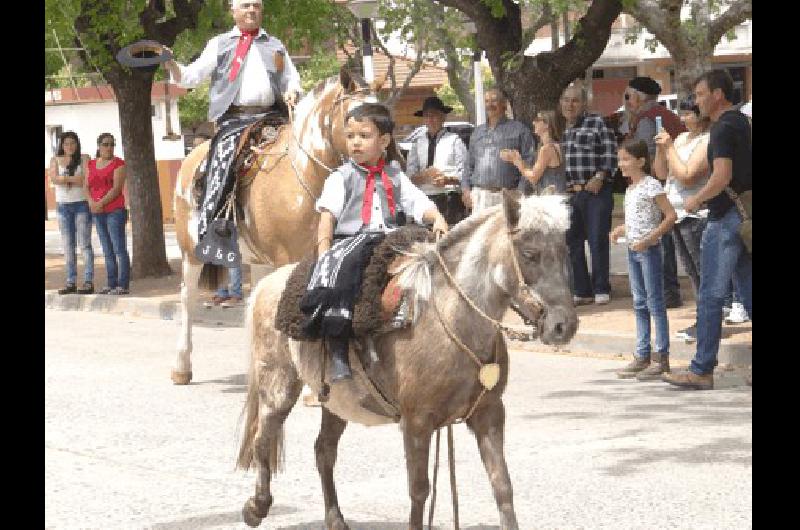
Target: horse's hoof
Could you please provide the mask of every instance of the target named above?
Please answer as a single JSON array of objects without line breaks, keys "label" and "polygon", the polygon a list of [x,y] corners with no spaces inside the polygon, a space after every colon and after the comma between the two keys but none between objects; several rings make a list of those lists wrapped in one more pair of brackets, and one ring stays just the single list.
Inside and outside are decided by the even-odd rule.
[{"label": "horse's hoof", "polygon": [[331,509],[326,516],[325,520],[326,522],[326,528],[329,530],[350,530],[349,526],[345,523],[344,519],[339,510],[338,507]]},{"label": "horse's hoof", "polygon": [[257,502],[254,497],[251,497],[245,504],[242,510],[243,520],[250,527],[258,527],[261,523],[263,519],[267,516],[272,503],[272,497],[269,497],[267,501]]},{"label": "horse's hoof", "polygon": [[188,385],[192,378],[192,371],[186,372],[178,372],[172,369],[171,376],[172,381],[176,385]]}]

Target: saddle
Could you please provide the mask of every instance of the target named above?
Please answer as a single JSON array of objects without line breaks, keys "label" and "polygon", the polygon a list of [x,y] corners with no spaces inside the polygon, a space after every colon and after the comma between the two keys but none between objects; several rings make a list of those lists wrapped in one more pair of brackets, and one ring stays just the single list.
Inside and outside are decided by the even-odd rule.
[{"label": "saddle", "polygon": [[[410,301],[403,298],[394,273],[397,269],[397,261],[408,259],[400,252],[407,250],[416,242],[433,242],[434,234],[424,227],[418,225],[410,224],[388,234],[376,247],[364,271],[361,288],[353,309],[352,329],[356,339],[363,339],[392,331],[410,324],[413,309],[410,305]],[[315,256],[311,256],[300,262],[289,277],[285,288],[279,301],[274,323],[275,328],[296,340],[310,340],[303,332],[302,325],[306,318],[300,309],[300,301],[304,295],[316,262]]]},{"label": "saddle", "polygon": [[[235,150],[234,161],[231,168],[231,172],[238,185],[238,180],[249,172],[257,160],[263,159],[263,151],[272,145],[280,138],[283,128],[287,126],[287,118],[280,113],[269,113],[263,118],[246,127],[243,131]],[[206,180],[205,175],[209,160],[208,155],[205,160],[198,166],[194,174],[192,187],[195,203],[199,205],[205,191]]]}]

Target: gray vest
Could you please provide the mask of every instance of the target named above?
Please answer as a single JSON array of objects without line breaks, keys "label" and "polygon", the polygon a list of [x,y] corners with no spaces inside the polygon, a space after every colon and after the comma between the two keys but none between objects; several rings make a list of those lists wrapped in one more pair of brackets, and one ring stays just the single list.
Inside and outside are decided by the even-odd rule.
[{"label": "gray vest", "polygon": [[[351,160],[349,160],[336,170],[344,176],[345,194],[344,206],[334,232],[338,235],[353,235],[366,228],[361,217],[366,181],[367,172]],[[397,213],[402,210],[399,201],[401,194],[400,174],[402,170],[396,162],[386,164],[384,170],[392,183],[395,206],[395,215],[391,215],[382,180],[378,174],[375,179],[375,186],[381,199],[381,206],[384,217],[383,222],[385,229],[397,228]]]},{"label": "gray vest", "polygon": [[[208,117],[209,121],[215,122],[225,113],[232,103],[240,89],[242,81],[241,69],[234,82],[229,82],[228,77],[238,43],[238,34],[225,34],[219,39],[218,48],[217,66],[212,73],[209,91],[209,106]],[[273,55],[276,50],[286,54],[286,50],[278,40],[262,33],[252,41],[248,54],[257,50],[267,70],[277,106],[284,106],[280,80],[282,72],[277,72]]]}]

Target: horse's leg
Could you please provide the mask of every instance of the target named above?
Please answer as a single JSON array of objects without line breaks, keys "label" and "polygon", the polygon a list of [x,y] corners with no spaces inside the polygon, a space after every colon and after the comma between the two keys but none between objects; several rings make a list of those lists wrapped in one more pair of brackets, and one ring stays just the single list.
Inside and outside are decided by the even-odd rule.
[{"label": "horse's leg", "polygon": [[315,443],[316,462],[322,485],[325,508],[325,520],[326,528],[330,530],[345,530],[349,528],[346,524],[340,510],[334,481],[333,472],[337,456],[337,449],[339,440],[348,423],[323,407],[320,432]]},{"label": "horse's leg", "polygon": [[430,485],[428,475],[428,467],[429,453],[432,431],[426,428],[412,428],[407,424],[403,431],[409,491],[412,505],[409,520],[409,529],[416,530],[423,530],[424,507],[430,490]]},{"label": "horse's leg", "polygon": [[196,304],[197,284],[201,270],[201,266],[192,264],[186,256],[183,256],[182,264],[181,305],[181,328],[178,339],[177,346],[178,353],[175,367],[172,371],[171,377],[174,383],[180,385],[187,385],[192,379],[191,355],[192,349],[192,317]]},{"label": "horse's leg", "polygon": [[482,460],[490,480],[500,516],[500,530],[518,530],[518,525],[513,505],[513,490],[504,455],[504,428],[505,412],[503,403],[499,398],[492,402],[488,403],[476,410],[467,422],[468,426],[475,434]]},{"label": "horse's leg", "polygon": [[283,440],[283,423],[299,397],[302,385],[294,366],[287,362],[276,365],[263,366],[259,369],[258,400],[258,425],[253,442],[253,453],[257,476],[255,495],[247,500],[243,508],[243,519],[248,526],[257,527],[267,515],[273,500],[270,489],[270,478],[280,463]]}]

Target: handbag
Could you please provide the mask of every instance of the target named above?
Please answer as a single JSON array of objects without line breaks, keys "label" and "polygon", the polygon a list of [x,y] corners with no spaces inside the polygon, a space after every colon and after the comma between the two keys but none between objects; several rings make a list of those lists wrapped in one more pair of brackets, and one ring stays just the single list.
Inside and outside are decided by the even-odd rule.
[{"label": "handbag", "polygon": [[748,253],[752,256],[752,190],[748,190],[738,195],[731,187],[726,187],[726,192],[733,201],[742,218],[742,222],[738,229],[739,234]]},{"label": "handbag", "polygon": [[210,224],[203,238],[195,248],[195,256],[204,263],[228,267],[241,266],[241,256],[238,244],[238,235],[235,220],[233,201],[234,194],[232,192],[225,206],[221,209],[219,214]]}]

